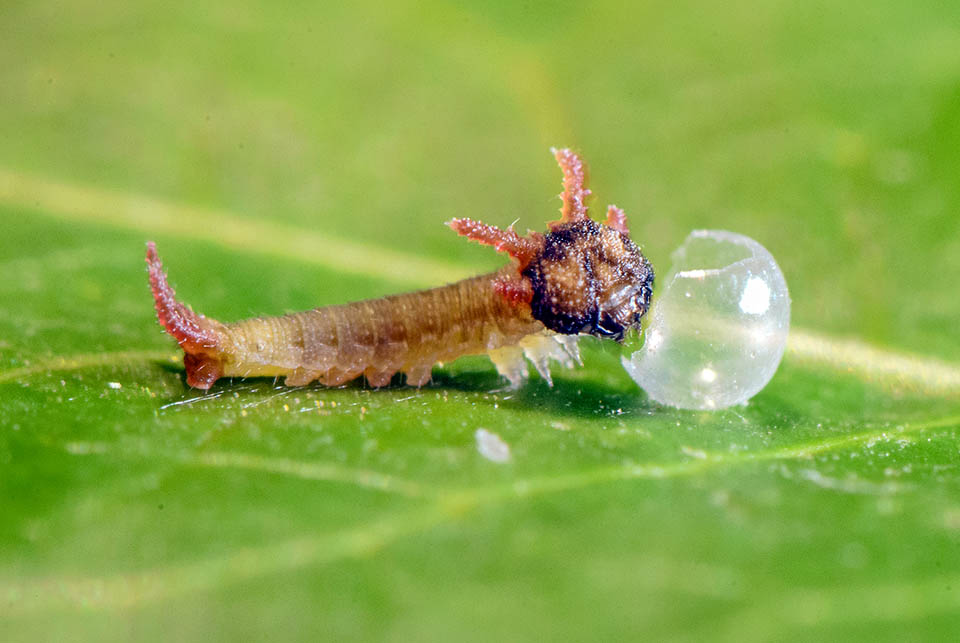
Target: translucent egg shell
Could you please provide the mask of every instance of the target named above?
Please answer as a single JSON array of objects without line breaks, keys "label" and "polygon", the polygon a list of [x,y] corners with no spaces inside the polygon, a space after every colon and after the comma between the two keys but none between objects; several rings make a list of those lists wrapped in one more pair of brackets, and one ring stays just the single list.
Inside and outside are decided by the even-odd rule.
[{"label": "translucent egg shell", "polygon": [[773,257],[763,246],[747,236],[720,230],[694,230],[672,256],[673,265],[654,301],[643,347],[622,361],[625,369],[651,398],[662,404],[687,409],[717,409],[744,403],[766,386],[776,371],[784,352],[789,330],[790,300],[785,279]]}]

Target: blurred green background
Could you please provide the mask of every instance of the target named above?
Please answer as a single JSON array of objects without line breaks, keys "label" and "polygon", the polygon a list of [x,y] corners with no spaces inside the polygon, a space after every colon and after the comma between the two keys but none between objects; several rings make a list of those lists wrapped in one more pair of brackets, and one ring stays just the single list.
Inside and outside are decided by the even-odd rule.
[{"label": "blurred green background", "polygon": [[[6,641],[56,638],[215,639],[255,638],[494,639],[638,638],[688,640],[946,639],[960,624],[960,515],[957,432],[960,422],[960,217],[960,6],[950,2],[556,3],[5,2],[0,8],[0,630]],[[502,265],[495,253],[457,239],[442,223],[456,215],[537,230],[556,215],[560,178],[548,147],[574,146],[590,164],[596,210],[611,201],[627,209],[633,236],[663,276],[670,253],[692,228],[724,228],[757,238],[777,257],[790,285],[797,338],[775,380],[749,406],[711,415],[652,406],[619,368],[617,346],[586,342],[585,367],[505,394],[487,362],[467,359],[440,370],[426,389],[277,389],[272,381],[222,382],[205,398],[185,388],[171,342],[155,325],[142,262],[143,241],[155,239],[181,297],[210,316],[231,320],[435,285]],[[476,453],[475,429],[496,431],[511,447],[512,462],[498,466]]]}]

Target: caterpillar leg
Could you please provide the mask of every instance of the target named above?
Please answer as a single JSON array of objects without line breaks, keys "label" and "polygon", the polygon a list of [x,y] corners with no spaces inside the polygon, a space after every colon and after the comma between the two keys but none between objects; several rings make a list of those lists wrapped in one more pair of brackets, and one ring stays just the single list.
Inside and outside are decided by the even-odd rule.
[{"label": "caterpillar leg", "polygon": [[[575,364],[583,366],[578,344],[579,336],[575,335],[566,335],[558,334],[551,337],[559,344],[566,355],[571,361],[569,364],[570,368]],[[566,361],[562,359],[560,361],[567,365]]]},{"label": "caterpillar leg", "polygon": [[285,376],[284,385],[294,387],[305,386],[320,378],[323,373],[322,372],[314,371],[298,368]]},{"label": "caterpillar leg", "polygon": [[559,335],[549,332],[526,335],[517,345],[505,346],[486,352],[500,375],[508,380],[510,388],[518,388],[528,378],[528,370],[525,358],[529,360],[543,379],[552,387],[552,379],[550,371],[550,361],[554,360],[569,368],[580,362],[576,336]]},{"label": "caterpillar leg", "polygon": [[316,379],[323,385],[327,387],[336,387],[341,386],[358,377],[362,374],[362,370],[352,369],[347,369],[331,368]]},{"label": "caterpillar leg", "polygon": [[223,376],[223,362],[220,352],[220,336],[217,329],[220,323],[195,312],[175,298],[175,292],[168,282],[153,242],[148,242],[146,256],[148,266],[151,289],[154,297],[158,320],[168,333],[175,338],[184,352],[184,363],[188,384],[193,387],[206,390],[210,388],[216,380]]},{"label": "caterpillar leg", "polygon": [[397,369],[385,368],[371,368],[364,370],[364,375],[366,378],[369,385],[375,388],[381,388],[389,385]]},{"label": "caterpillar leg", "polygon": [[[519,344],[526,358],[531,361],[538,372],[547,383],[552,387],[552,379],[550,371],[550,359],[559,362],[565,367],[570,368],[574,367],[575,358],[568,347],[571,343],[576,350],[576,336],[566,336],[549,333],[527,335]],[[579,353],[575,361],[579,361]]]},{"label": "caterpillar leg", "polygon": [[528,377],[528,371],[524,356],[524,351],[520,346],[512,345],[489,350],[487,353],[500,375],[508,380],[510,389],[519,388]]},{"label": "caterpillar leg", "polygon": [[407,385],[411,386],[420,387],[426,385],[430,380],[432,376],[432,367],[436,360],[430,358],[429,360],[425,360],[410,366],[405,369],[405,377]]}]

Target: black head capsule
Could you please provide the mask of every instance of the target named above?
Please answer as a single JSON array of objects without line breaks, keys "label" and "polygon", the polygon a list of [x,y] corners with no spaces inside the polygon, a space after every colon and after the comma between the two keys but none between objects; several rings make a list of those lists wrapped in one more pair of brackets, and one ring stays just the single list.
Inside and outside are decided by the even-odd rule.
[{"label": "black head capsule", "polygon": [[640,329],[641,319],[649,308],[654,279],[654,270],[635,243],[624,233],[589,219],[559,224],[546,236],[541,250],[523,270],[522,275],[530,280],[533,292],[531,307],[533,316],[549,329],[562,334],[587,334],[621,341],[629,328]]}]

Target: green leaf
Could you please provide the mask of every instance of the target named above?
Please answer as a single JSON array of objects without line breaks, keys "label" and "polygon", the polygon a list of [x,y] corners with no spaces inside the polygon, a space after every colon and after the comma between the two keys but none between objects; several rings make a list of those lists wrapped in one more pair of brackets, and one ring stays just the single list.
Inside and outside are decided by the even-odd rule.
[{"label": "green leaf", "polygon": [[[781,3],[747,8],[584,4],[274,6],[69,3],[12,3],[0,21],[0,501],[0,639],[430,639],[925,640],[951,639],[960,624],[960,318],[956,123],[960,122],[960,11],[938,3]],[[506,393],[487,359],[467,358],[437,369],[424,388],[286,388],[264,379],[221,381],[208,394],[186,388],[175,345],[156,324],[143,263],[144,241],[154,238],[182,299],[223,321],[293,311],[443,283],[501,265],[493,252],[459,241],[441,222],[460,215],[537,229],[556,215],[559,175],[546,148],[573,145],[591,162],[595,209],[612,200],[627,210],[635,237],[663,275],[673,249],[693,227],[726,228],[757,238],[777,256],[792,290],[795,327],[784,363],[772,383],[745,407],[708,414],[653,405],[619,367],[619,346],[584,339],[584,366]],[[482,438],[509,449],[506,462],[483,455]]]}]

